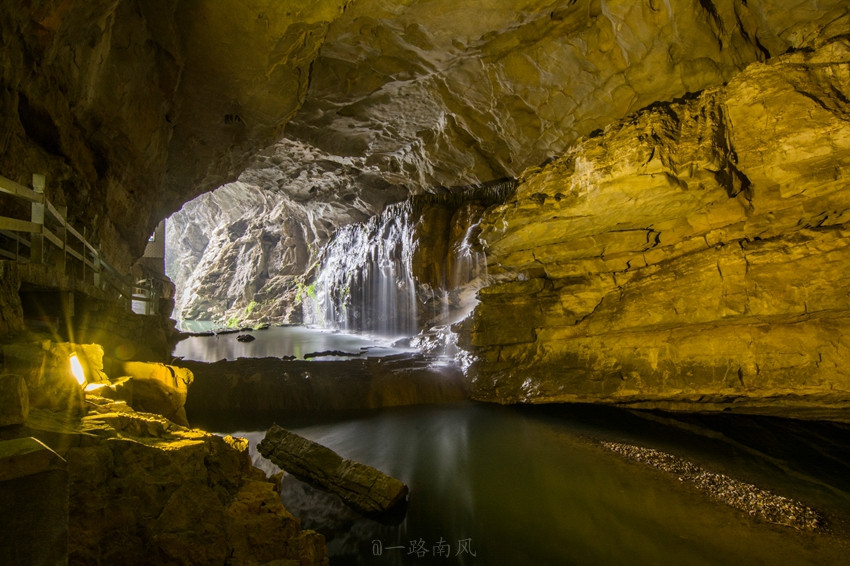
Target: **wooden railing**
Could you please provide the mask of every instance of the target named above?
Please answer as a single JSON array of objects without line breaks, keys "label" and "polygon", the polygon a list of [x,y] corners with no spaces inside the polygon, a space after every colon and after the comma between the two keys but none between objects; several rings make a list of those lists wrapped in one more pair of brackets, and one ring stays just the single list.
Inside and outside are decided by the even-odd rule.
[{"label": "wooden railing", "polygon": [[[41,175],[33,175],[33,189],[27,187],[0,175],[0,193],[9,195],[18,201],[30,204],[30,220],[6,216],[7,211],[0,208],[0,236],[6,239],[7,247],[0,247],[0,258],[7,258],[23,264],[44,264],[49,260],[51,267],[66,277],[73,277],[104,291],[111,289],[117,293],[118,298],[125,301],[128,308],[135,302],[145,303],[145,314],[155,314],[159,298],[157,290],[151,281],[145,280],[136,282],[121,274],[102,259],[101,251],[86,238],[85,231],[81,234],[66,219],[67,212],[66,207],[55,207],[44,195],[45,178]],[[48,244],[58,249],[60,253],[49,255]],[[73,262],[76,268],[70,268]],[[7,248],[14,247],[14,251]]]}]

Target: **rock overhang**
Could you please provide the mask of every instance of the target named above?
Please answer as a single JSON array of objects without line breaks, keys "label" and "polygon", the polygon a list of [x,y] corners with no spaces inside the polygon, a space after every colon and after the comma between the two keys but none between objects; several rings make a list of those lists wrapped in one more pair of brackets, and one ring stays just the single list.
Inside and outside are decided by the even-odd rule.
[{"label": "rock overhang", "polygon": [[[118,264],[133,260],[155,224],[192,197],[233,180],[254,162],[266,170],[277,154],[297,158],[283,161],[275,183],[309,202],[354,200],[362,215],[407,194],[513,176],[567,149],[575,140],[646,105],[722,83],[749,64],[842,32],[848,24],[845,2],[750,2],[679,0],[640,3],[591,0],[426,1],[416,2],[365,0],[279,3],[265,0],[253,3],[61,2],[4,10],[4,108],[8,127],[1,166],[11,176],[23,178],[33,170],[47,170],[52,178],[48,189],[67,201],[72,212],[95,211],[90,223]],[[303,190],[307,159],[334,175]],[[314,156],[292,154],[293,145],[310,148]]]}]

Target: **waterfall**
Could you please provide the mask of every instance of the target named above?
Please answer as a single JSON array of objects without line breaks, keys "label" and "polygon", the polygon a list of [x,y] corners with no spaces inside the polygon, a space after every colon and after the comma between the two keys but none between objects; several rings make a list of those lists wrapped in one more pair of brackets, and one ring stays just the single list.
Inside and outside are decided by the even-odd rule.
[{"label": "waterfall", "polygon": [[464,190],[418,196],[385,208],[383,212],[362,223],[347,225],[337,230],[323,249],[311,277],[312,283],[300,292],[305,322],[328,328],[390,336],[414,336],[425,326],[448,325],[457,317],[466,315],[475,301],[475,292],[486,283],[487,275],[486,257],[478,244],[479,223],[485,207],[504,201],[516,186],[510,180]]},{"label": "waterfall", "polygon": [[410,336],[417,331],[417,302],[412,266],[415,236],[411,218],[412,209],[409,200],[386,208],[381,215],[375,216],[364,223],[353,224],[340,228],[323,250],[320,260],[321,266],[314,280],[309,300],[305,300],[305,320],[316,325],[351,331],[369,332],[387,336]]}]

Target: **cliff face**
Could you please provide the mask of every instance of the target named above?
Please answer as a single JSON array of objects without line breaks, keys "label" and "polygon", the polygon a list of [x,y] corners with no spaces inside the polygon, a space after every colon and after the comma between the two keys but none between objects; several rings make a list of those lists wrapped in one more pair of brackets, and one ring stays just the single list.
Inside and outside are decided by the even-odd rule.
[{"label": "cliff face", "polygon": [[758,404],[771,397],[845,404],[850,400],[850,374],[844,361],[850,353],[850,285],[845,276],[850,259],[847,224],[850,217],[850,42],[843,37],[813,50],[803,50],[750,66],[726,85],[689,98],[654,105],[583,140],[550,164],[526,173],[514,201],[488,211],[482,224],[491,271],[502,270],[502,282],[480,291],[481,302],[468,325],[469,346],[480,356],[473,368],[474,396],[499,402],[600,401],[675,408],[697,401],[708,406]]},{"label": "cliff face", "polygon": [[[389,186],[401,186],[406,194],[435,187],[473,184],[516,174],[562,152],[578,138],[648,104],[723,83],[749,63],[812,43],[816,36],[828,34],[848,11],[844,0],[768,2],[689,0],[630,2],[591,0],[484,0],[408,2],[369,0],[180,2],[124,0],[50,0],[28,3],[0,1],[0,131],[0,173],[26,183],[33,172],[48,173],[48,196],[59,205],[67,204],[77,226],[84,226],[117,267],[126,267],[141,254],[145,240],[159,221],[191,198],[234,180],[258,152],[282,140],[309,145],[328,156],[361,160],[351,192],[379,194]],[[282,164],[283,179],[296,180],[303,169]],[[314,194],[314,201],[333,202],[333,196]]]},{"label": "cliff face", "polygon": [[301,322],[301,306],[296,299],[303,274],[315,263],[319,251],[337,227],[365,219],[381,210],[389,198],[403,198],[403,189],[386,186],[376,178],[377,170],[364,164],[362,160],[329,155],[307,144],[284,140],[254,157],[250,166],[237,180],[188,202],[169,218],[167,225],[167,273],[179,290],[173,317],[178,320],[207,320],[219,323],[256,321]]}]

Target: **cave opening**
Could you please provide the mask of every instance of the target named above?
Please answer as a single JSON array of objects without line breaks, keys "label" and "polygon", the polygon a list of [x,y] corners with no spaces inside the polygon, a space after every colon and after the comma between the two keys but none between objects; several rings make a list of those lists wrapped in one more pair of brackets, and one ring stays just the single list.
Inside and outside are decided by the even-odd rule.
[{"label": "cave opening", "polygon": [[139,564],[412,564],[436,561],[456,564],[843,563],[850,547],[850,317],[849,244],[850,187],[850,11],[845,0],[806,2],[527,0],[366,0],[166,2],[0,2],[0,419],[0,563]]}]

